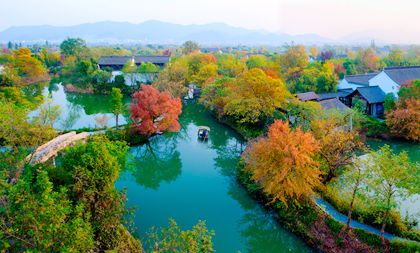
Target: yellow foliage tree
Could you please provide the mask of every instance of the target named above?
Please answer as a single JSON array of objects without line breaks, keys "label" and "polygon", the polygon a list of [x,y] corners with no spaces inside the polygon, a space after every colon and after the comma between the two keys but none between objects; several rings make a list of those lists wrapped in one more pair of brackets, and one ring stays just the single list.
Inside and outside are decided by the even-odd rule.
[{"label": "yellow foliage tree", "polygon": [[314,120],[311,125],[312,131],[315,137],[319,142],[321,148],[319,153],[321,158],[325,161],[328,167],[324,182],[327,182],[336,176],[336,172],[339,167],[346,165],[352,165],[354,161],[355,152],[364,148],[364,145],[356,131],[350,131],[345,127],[345,123],[342,117],[335,116],[324,119]]},{"label": "yellow foliage tree", "polygon": [[245,163],[245,170],[252,174],[252,179],[262,186],[265,192],[270,195],[273,201],[279,200],[286,204],[295,203],[299,202],[313,195],[314,189],[322,183],[320,177],[322,173],[319,169],[319,163],[313,157],[319,150],[319,145],[311,133],[305,133],[299,127],[295,130],[290,129],[289,124],[282,121],[275,121],[269,128],[268,136],[260,139],[249,145],[243,156]]},{"label": "yellow foliage tree", "polygon": [[283,82],[279,79],[272,78],[260,69],[255,68],[245,72],[236,80],[235,85],[233,85],[227,99],[227,103],[224,109],[225,113],[235,118],[238,123],[248,123],[253,124],[259,122],[267,117],[271,116],[277,108],[284,106],[287,98],[291,96]]}]

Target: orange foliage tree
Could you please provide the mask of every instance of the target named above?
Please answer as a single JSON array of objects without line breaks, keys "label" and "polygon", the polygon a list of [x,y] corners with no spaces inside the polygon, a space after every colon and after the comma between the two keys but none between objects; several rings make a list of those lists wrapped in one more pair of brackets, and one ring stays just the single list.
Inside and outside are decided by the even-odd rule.
[{"label": "orange foliage tree", "polygon": [[265,192],[271,196],[273,201],[279,200],[286,204],[300,201],[314,194],[314,188],[320,185],[321,181],[320,177],[322,173],[319,169],[319,163],[314,158],[315,154],[319,151],[319,145],[311,133],[305,133],[299,127],[295,130],[290,129],[289,124],[282,121],[276,121],[269,127],[268,136],[260,139],[248,146],[243,156],[245,163],[245,170],[252,174],[252,179],[262,186]]},{"label": "orange foliage tree", "polygon": [[133,127],[146,136],[150,136],[156,133],[164,131],[178,131],[180,128],[178,118],[182,111],[182,106],[180,98],[172,98],[168,92],[160,92],[152,86],[148,85],[143,85],[140,91],[133,93],[133,103],[130,109],[131,118],[134,122]]}]

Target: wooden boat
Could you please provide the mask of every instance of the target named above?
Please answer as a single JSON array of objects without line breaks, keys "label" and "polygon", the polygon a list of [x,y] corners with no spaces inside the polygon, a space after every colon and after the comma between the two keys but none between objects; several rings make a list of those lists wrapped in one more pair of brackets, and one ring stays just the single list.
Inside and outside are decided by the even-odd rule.
[{"label": "wooden boat", "polygon": [[206,126],[199,126],[198,129],[198,138],[202,140],[206,140],[208,139],[209,131],[210,133],[210,128]]}]

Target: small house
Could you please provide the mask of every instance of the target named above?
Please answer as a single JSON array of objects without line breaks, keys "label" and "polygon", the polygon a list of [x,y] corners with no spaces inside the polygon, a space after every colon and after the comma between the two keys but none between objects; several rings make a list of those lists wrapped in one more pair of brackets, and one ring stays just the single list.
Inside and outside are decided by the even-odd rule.
[{"label": "small house", "polygon": [[383,115],[384,111],[384,103],[386,94],[384,92],[379,86],[370,86],[366,87],[359,87],[347,96],[347,97],[351,105],[356,97],[358,98],[365,104],[366,108],[366,113],[375,117],[377,117]]},{"label": "small house", "polygon": [[319,96],[314,92],[306,92],[304,93],[300,93],[296,94],[296,96],[299,100],[303,102],[310,101],[317,101],[319,100]]},{"label": "small house", "polygon": [[99,59],[99,61],[98,65],[100,69],[106,68],[106,67],[110,68],[114,71],[120,71],[128,61],[131,61],[138,66],[139,66],[143,63],[151,63],[162,68],[163,68],[165,64],[169,62],[170,58],[169,56],[132,56],[134,57],[128,56],[104,56]]},{"label": "small house", "polygon": [[319,102],[319,103],[323,109],[331,110],[332,109],[337,110],[341,112],[346,112],[350,110],[350,108],[348,107],[338,99],[336,98],[331,98],[333,99],[328,99],[320,101]]}]

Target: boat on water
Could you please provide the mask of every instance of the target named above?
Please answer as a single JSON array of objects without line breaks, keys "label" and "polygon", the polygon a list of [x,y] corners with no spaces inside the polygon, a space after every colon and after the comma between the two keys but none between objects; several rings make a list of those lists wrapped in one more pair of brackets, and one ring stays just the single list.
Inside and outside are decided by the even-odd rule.
[{"label": "boat on water", "polygon": [[201,140],[207,140],[209,135],[210,129],[209,127],[205,126],[199,126],[198,129],[198,138]]}]

